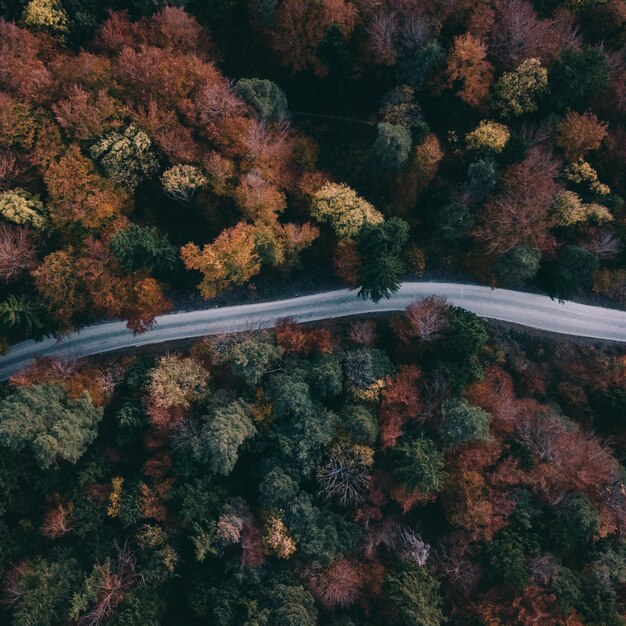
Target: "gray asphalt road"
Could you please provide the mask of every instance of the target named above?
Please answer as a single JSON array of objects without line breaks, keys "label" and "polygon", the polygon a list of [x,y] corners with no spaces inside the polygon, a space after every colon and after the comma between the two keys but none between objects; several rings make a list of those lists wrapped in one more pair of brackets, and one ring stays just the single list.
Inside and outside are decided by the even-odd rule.
[{"label": "gray asphalt road", "polygon": [[215,334],[271,327],[277,319],[288,316],[304,322],[368,313],[402,310],[413,301],[429,295],[444,296],[450,304],[462,307],[482,317],[513,323],[546,331],[588,338],[626,342],[626,311],[622,311],[573,303],[559,303],[546,296],[480,286],[431,282],[406,282],[393,297],[376,304],[358,299],[354,291],[341,290],[277,301],[169,314],[159,317],[153,329],[141,335],[133,336],[123,322],[111,322],[88,327],[59,341],[48,339],[38,343],[27,341],[13,347],[8,354],[0,358],[0,380],[5,380],[26,366],[37,356],[53,356],[63,358],[77,358],[119,349]]}]

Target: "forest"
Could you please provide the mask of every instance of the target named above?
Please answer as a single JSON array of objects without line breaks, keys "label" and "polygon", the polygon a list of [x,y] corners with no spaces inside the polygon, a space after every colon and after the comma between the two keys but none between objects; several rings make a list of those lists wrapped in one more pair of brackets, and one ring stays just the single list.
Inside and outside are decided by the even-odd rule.
[{"label": "forest", "polygon": [[42,359],[10,381],[10,390],[0,402],[1,553],[3,623],[13,626],[84,625],[348,626],[465,624],[470,625],[624,625],[626,613],[626,496],[623,460],[626,449],[626,351],[525,334],[481,322],[474,314],[427,297],[393,318],[363,318],[332,325],[303,326],[286,317],[273,330],[205,338],[184,350],[75,362]]},{"label": "forest", "polygon": [[622,0],[429,0],[212,0],[169,7],[157,0],[98,2],[94,0],[0,0],[0,328],[3,348],[23,339],[67,332],[104,318],[124,318],[135,333],[147,330],[158,315],[180,306],[200,307],[206,301],[239,301],[271,293],[344,284],[377,301],[395,290],[403,278],[424,275],[542,291],[560,299],[582,298],[622,306],[626,301],[626,263],[623,250],[626,81],[624,51],[626,12]]},{"label": "forest", "polygon": [[[285,297],[343,286],[376,303],[392,295],[407,278],[465,282],[548,294],[553,298],[626,308],[626,3],[614,0],[0,0],[0,358],[21,340],[66,336],[91,324],[121,318],[134,334],[148,332],[162,313]],[[285,316],[271,328],[78,360],[41,358],[0,386],[0,624],[22,626],[626,626],[626,348],[528,331],[484,320],[435,296],[413,303],[402,313],[303,325]]]}]

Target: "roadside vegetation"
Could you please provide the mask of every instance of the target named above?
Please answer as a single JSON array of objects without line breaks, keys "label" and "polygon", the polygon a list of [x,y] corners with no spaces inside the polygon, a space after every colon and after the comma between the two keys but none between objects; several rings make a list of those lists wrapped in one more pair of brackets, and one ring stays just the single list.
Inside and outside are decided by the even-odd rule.
[{"label": "roadside vegetation", "polygon": [[[21,339],[60,336],[102,319],[124,319],[135,334],[147,331],[160,314],[182,306],[208,306],[292,290],[343,284],[378,302],[409,278],[455,279],[626,306],[625,208],[626,14],[622,0],[94,0],[0,0],[0,355]],[[269,331],[206,338],[185,349],[72,361],[41,359],[0,387],[0,623],[12,626],[558,626],[625,626],[626,620],[626,353],[624,349],[517,333],[431,296],[395,316],[304,326],[285,318]]]},{"label": "roadside vegetation", "polygon": [[144,332],[158,315],[193,297],[210,300],[238,289],[278,285],[307,276],[322,284],[334,280],[359,290],[363,297],[384,298],[407,276],[453,277],[509,287],[542,289],[559,298],[598,296],[623,305],[626,270],[623,253],[624,17],[621,1],[593,2],[502,0],[487,3],[314,0],[186,2],[184,10],[159,1],[19,0],[0,3],[0,332],[3,345],[52,332],[61,334],[101,318],[124,318],[133,332]]},{"label": "roadside vegetation", "polygon": [[626,498],[624,479],[626,355],[622,349],[607,350],[489,328],[474,315],[431,298],[388,320],[361,319],[334,325],[303,326],[285,318],[271,331],[202,339],[188,351],[72,363],[42,360],[11,380],[0,401],[0,436],[2,621],[13,626],[77,624],[134,626],[188,624],[300,626],[314,625],[563,624],[624,624],[626,571]]}]

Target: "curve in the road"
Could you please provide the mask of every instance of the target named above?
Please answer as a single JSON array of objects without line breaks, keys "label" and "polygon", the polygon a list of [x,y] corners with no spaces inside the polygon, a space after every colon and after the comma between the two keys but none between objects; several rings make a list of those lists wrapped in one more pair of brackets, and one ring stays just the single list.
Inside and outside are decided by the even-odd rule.
[{"label": "curve in the road", "polygon": [[417,299],[432,295],[445,297],[449,304],[462,307],[482,317],[521,325],[551,332],[595,339],[626,342],[626,312],[570,302],[560,303],[542,295],[472,285],[432,282],[404,282],[397,293],[377,304],[357,298],[355,291],[340,290],[276,301],[175,313],[159,317],[154,327],[142,335],[133,335],[122,322],[109,322],[88,327],[59,341],[52,338],[39,342],[27,341],[15,346],[4,356],[0,358],[0,380],[5,380],[25,367],[36,357],[47,356],[65,358],[78,358],[104,352],[195,337],[271,327],[279,318],[288,316],[302,322],[306,322],[357,315],[401,310]]}]

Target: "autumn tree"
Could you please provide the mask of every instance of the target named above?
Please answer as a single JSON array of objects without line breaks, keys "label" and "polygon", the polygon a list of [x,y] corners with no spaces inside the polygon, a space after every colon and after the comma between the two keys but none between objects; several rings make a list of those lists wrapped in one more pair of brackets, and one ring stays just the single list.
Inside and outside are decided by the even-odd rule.
[{"label": "autumn tree", "polygon": [[120,119],[123,114],[123,107],[102,88],[94,93],[75,85],[70,90],[66,98],[57,101],[51,107],[57,122],[67,133],[71,138],[86,141],[100,136],[111,129],[119,127],[121,123]]},{"label": "autumn tree", "polygon": [[436,176],[439,165],[444,156],[440,141],[434,133],[428,133],[422,142],[413,149],[413,153],[410,157],[407,167],[406,178],[405,184],[414,186],[417,194],[427,188]]},{"label": "autumn tree", "polygon": [[111,317],[124,317],[127,321],[127,326],[137,333],[143,332],[153,324],[156,316],[170,310],[171,304],[165,296],[160,285],[155,279],[140,273],[129,275],[124,273],[111,254],[106,241],[88,237],[84,241],[81,249],[75,258],[76,274],[86,294],[90,311],[104,314]]},{"label": "autumn tree", "polygon": [[153,326],[157,316],[169,312],[172,308],[172,303],[165,295],[160,284],[153,277],[140,277],[131,279],[126,292],[128,295],[126,300],[122,303],[121,314],[127,321],[127,327],[135,333],[142,333]]},{"label": "autumn tree", "polygon": [[446,323],[447,306],[444,299],[435,296],[431,296],[417,301],[407,307],[403,315],[398,319],[393,319],[392,326],[399,339],[405,343],[409,343],[416,339],[422,341],[433,341],[439,337]]},{"label": "autumn tree", "polygon": [[544,250],[549,249],[553,243],[549,231],[551,224],[550,207],[559,189],[556,180],[560,173],[559,162],[544,148],[536,146],[528,150],[526,158],[520,163],[508,167],[502,176],[500,193],[486,204],[475,233],[480,240],[484,241],[488,251],[502,254],[520,245],[525,245]]},{"label": "autumn tree", "polygon": [[379,408],[379,435],[382,448],[393,447],[401,436],[405,425],[410,422],[422,422],[422,406],[419,385],[422,373],[418,367],[411,365],[400,366],[398,373],[387,383],[382,395],[382,401]]},{"label": "autumn tree", "polygon": [[71,327],[75,317],[85,313],[88,303],[84,288],[75,271],[75,262],[70,250],[60,250],[47,255],[42,262],[32,273],[36,287],[53,318],[65,328]]},{"label": "autumn tree", "polygon": [[469,149],[478,151],[498,153],[504,149],[510,137],[510,131],[505,125],[488,120],[483,120],[476,128],[466,135],[466,142]]},{"label": "autumn tree", "polygon": [[383,216],[368,202],[359,196],[351,188],[344,184],[327,183],[314,195],[311,210],[311,215],[320,222],[329,222],[334,231],[340,239],[348,239],[356,237],[361,229],[367,224],[380,224],[383,220]]},{"label": "autumn tree", "polygon": [[279,558],[286,559],[290,558],[296,552],[296,547],[295,542],[289,533],[282,519],[276,515],[271,515],[266,522],[266,529],[264,539],[265,546],[269,553]]},{"label": "autumn tree", "polygon": [[0,93],[0,144],[4,149],[13,148],[20,148],[28,150],[32,148],[35,138],[36,123],[32,108],[27,104],[19,101],[4,93]]},{"label": "autumn tree", "polygon": [[552,205],[551,210],[557,225],[563,227],[569,226],[590,220],[599,224],[612,221],[613,217],[609,210],[605,206],[595,203],[583,203],[579,195],[572,191],[567,190],[562,192],[557,196]]},{"label": "autumn tree", "polygon": [[158,170],[158,162],[153,152],[151,138],[143,131],[131,124],[122,132],[112,131],[90,147],[90,154],[105,170],[110,178],[118,185],[132,193],[143,180],[153,175]]},{"label": "autumn tree", "polygon": [[48,99],[53,85],[53,81],[51,73],[39,55],[42,51],[43,45],[42,39],[26,29],[19,28],[15,23],[3,20],[0,24],[0,53],[5,62],[0,72],[0,84],[3,90],[24,100],[39,103]]},{"label": "autumn tree", "polygon": [[590,191],[600,196],[607,196],[611,191],[608,186],[600,181],[597,171],[590,163],[580,157],[579,159],[567,165],[564,171],[564,175],[565,179]]},{"label": "autumn tree", "polygon": [[56,539],[66,535],[72,531],[73,502],[65,503],[59,500],[59,494],[55,494],[53,498],[53,505],[46,513],[43,520],[41,528],[41,532],[44,537],[48,539]]},{"label": "autumn tree", "polygon": [[192,358],[172,354],[161,357],[156,366],[150,373],[147,389],[148,395],[146,399],[151,420],[156,427],[168,430],[176,426],[182,417],[180,413],[191,405],[205,389],[208,379],[208,373],[199,363]]},{"label": "autumn tree", "polygon": [[581,42],[573,16],[567,11],[556,11],[548,17],[538,15],[537,6],[526,0],[504,0],[483,8],[485,14],[492,10],[489,41],[491,53],[498,63],[507,69],[517,66],[527,58],[537,58],[546,64],[552,63],[563,49],[577,48]]},{"label": "autumn tree", "polygon": [[47,170],[44,178],[49,195],[49,209],[52,222],[59,228],[65,227],[73,222],[77,222],[87,228],[98,228],[105,222],[120,214],[130,201],[127,195],[98,174],[92,162],[81,154],[80,148],[73,143],[57,161],[53,161]]},{"label": "autumn tree", "polygon": [[319,236],[319,228],[308,222],[302,224],[288,223],[279,225],[278,233],[278,237],[284,253],[284,256],[281,262],[281,268],[288,269],[299,266],[300,262],[300,253],[310,247]]},{"label": "autumn tree", "polygon": [[189,204],[197,191],[208,184],[208,179],[197,166],[190,165],[177,165],[165,171],[161,177],[161,181],[164,190],[167,195],[184,205]]},{"label": "autumn tree", "polygon": [[16,227],[5,224],[0,224],[0,280],[3,282],[9,282],[16,279],[25,272],[34,269],[36,262],[37,238],[29,228],[25,227]]},{"label": "autumn tree", "polygon": [[285,195],[278,187],[270,183],[257,171],[251,171],[241,177],[240,182],[233,194],[244,215],[251,220],[266,222],[272,222],[287,206]]},{"label": "autumn tree", "polygon": [[598,120],[596,116],[590,112],[579,114],[573,111],[569,111],[561,122],[557,125],[557,137],[556,144],[562,149],[567,160],[574,160],[584,156],[586,152],[598,149],[602,141],[607,136],[607,124]]},{"label": "autumn tree", "polygon": [[548,91],[548,72],[535,57],[524,60],[513,72],[505,72],[498,79],[494,88],[494,104],[496,108],[503,117],[516,117],[536,111],[538,106],[537,100]]},{"label": "autumn tree", "polygon": [[457,92],[460,98],[467,104],[474,107],[479,107],[486,98],[493,80],[494,67],[487,59],[487,46],[469,32],[454,38],[453,45],[447,60],[448,85],[452,87],[459,84],[461,88]]},{"label": "autumn tree", "polygon": [[327,568],[311,567],[305,573],[305,578],[308,588],[313,596],[323,607],[330,609],[337,607],[349,606],[356,603],[360,592],[366,581],[363,576],[358,563],[354,563],[347,559],[343,558],[335,561]]},{"label": "autumn tree", "polygon": [[29,226],[35,230],[42,231],[46,229],[48,225],[47,215],[43,204],[38,196],[30,193],[24,189],[16,188],[0,193],[0,216],[6,220],[11,222],[19,226]]},{"label": "autumn tree", "polygon": [[22,15],[22,20],[24,24],[33,28],[47,31],[62,38],[68,31],[68,15],[62,5],[58,0],[30,0],[26,6]]},{"label": "autumn tree", "polygon": [[286,353],[298,353],[305,354],[310,351],[309,336],[305,329],[301,325],[291,318],[281,318],[276,323],[274,329],[274,334],[276,342]]},{"label": "autumn tree", "polygon": [[181,248],[181,256],[187,268],[200,271],[204,276],[199,286],[199,290],[204,298],[208,299],[217,295],[231,284],[242,285],[260,271],[260,264],[254,240],[252,227],[243,221],[234,227],[224,230],[215,240],[212,244],[207,245],[201,250],[197,245],[190,243]]},{"label": "autumn tree", "polygon": [[0,443],[9,449],[18,450],[30,448],[37,464],[44,469],[60,461],[67,461],[75,464],[96,437],[98,424],[102,417],[102,409],[94,407],[87,392],[75,399],[69,399],[64,389],[58,386],[45,384],[18,388],[7,398],[0,403]]},{"label": "autumn tree", "polygon": [[356,243],[350,240],[345,240],[337,243],[333,260],[334,270],[337,277],[346,285],[352,288],[356,287],[358,283],[358,273],[361,260],[358,251]]},{"label": "autumn tree", "polygon": [[117,547],[117,554],[114,559],[108,558],[102,563],[95,564],[90,574],[85,577],[82,587],[79,592],[74,594],[69,613],[71,618],[87,626],[97,626],[109,618],[137,582],[136,560],[127,544],[121,548]]},{"label": "autumn tree", "polygon": [[330,28],[335,26],[343,36],[349,36],[356,24],[357,9],[353,4],[344,0],[325,0],[313,4],[302,0],[286,0],[277,6],[271,38],[272,45],[284,63],[294,71],[311,68],[320,76],[324,75],[327,69],[317,56],[317,50]]}]

